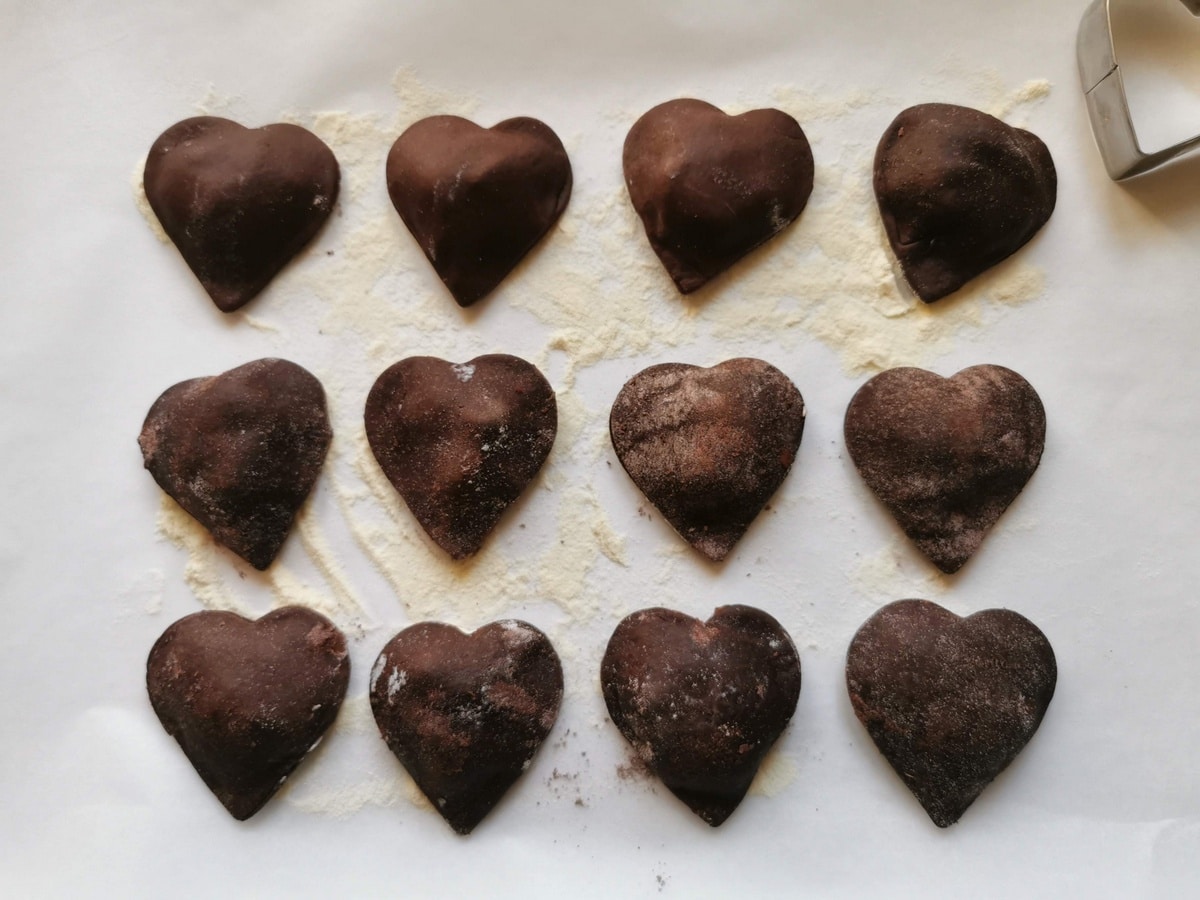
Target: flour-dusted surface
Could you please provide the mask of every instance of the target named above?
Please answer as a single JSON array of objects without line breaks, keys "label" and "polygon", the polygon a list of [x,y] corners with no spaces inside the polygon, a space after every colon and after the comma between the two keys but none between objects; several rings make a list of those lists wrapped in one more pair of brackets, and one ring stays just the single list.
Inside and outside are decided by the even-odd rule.
[{"label": "flour-dusted surface", "polygon": [[[1192,161],[1118,187],[1105,177],[1080,100],[1072,45],[1081,7],[1067,0],[953,0],[571,4],[361,3],[339,6],[295,0],[285,15],[252,5],[16,6],[0,39],[9,172],[0,254],[6,289],[0,425],[0,574],[9,603],[2,653],[6,807],[0,854],[9,894],[170,894],[184,870],[195,893],[318,895],[462,895],[695,896],[1028,895],[1185,896],[1195,883],[1200,789],[1191,750],[1200,739],[1196,534],[1200,492],[1194,473],[1200,390],[1179,372],[1197,342],[1192,251],[1200,234],[1200,172]],[[1053,644],[1062,674],[1057,696],[1035,739],[948,833],[930,823],[857,722],[843,688],[846,644],[866,618],[898,597],[927,597],[961,615],[1007,606],[1035,621]],[[629,747],[605,714],[597,666],[615,625],[631,611],[661,604],[698,617],[737,602],[763,609],[787,627],[803,660],[805,683],[795,714],[733,818],[712,830],[652,779],[629,775]],[[222,811],[147,707],[145,655],[169,623],[210,606],[260,615],[291,601],[322,611],[345,633],[352,665],[348,699],[334,725],[262,811],[240,826]],[[846,457],[840,426],[854,391],[882,368],[911,364],[946,374],[983,362],[1010,367],[1038,388],[1051,424],[1041,467],[960,573],[941,577],[880,506]],[[554,642],[565,672],[560,718],[519,783],[465,841],[440,822],[382,741],[365,705],[373,661],[390,636],[423,619],[470,630],[504,617],[531,621]],[[431,543],[374,461],[364,434],[364,402],[373,380],[397,359],[423,354],[461,363],[487,353],[511,353],[537,365],[556,392],[560,428],[549,459],[473,560],[454,565]],[[621,386],[640,370],[665,361],[706,367],[737,356],[764,359],[802,391],[808,416],[798,462],[722,564],[704,563],[633,486],[613,453],[606,420]],[[278,557],[263,574],[213,542],[143,470],[135,436],[163,387],[269,356],[295,360],[323,383],[334,437],[325,464]],[[899,286],[869,186],[874,147],[899,110],[928,101],[973,106],[1043,137],[1059,169],[1058,209],[1029,245],[958,295],[927,308]],[[132,181],[156,136],[175,121],[208,113],[255,126],[287,120],[311,130],[337,155],[340,197],[324,229],[243,311],[220,314],[180,256],[139,213]],[[697,293],[682,299],[651,249],[622,182],[621,144],[643,111],[684,96],[736,113],[775,106],[801,123],[814,151],[813,194],[800,218]],[[462,312],[390,204],[383,170],[389,146],[409,123],[434,114],[462,115],[484,125],[534,115],[558,133],[573,165],[573,195],[554,228],[490,296]],[[1194,62],[1141,57],[1177,81]],[[1138,111],[1153,117],[1164,91],[1148,91]]]}]

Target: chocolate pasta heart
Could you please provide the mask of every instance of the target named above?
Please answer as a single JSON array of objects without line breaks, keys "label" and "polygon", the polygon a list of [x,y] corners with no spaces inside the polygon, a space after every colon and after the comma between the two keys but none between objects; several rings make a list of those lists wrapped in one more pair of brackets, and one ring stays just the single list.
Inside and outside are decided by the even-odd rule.
[{"label": "chocolate pasta heart", "polygon": [[967,368],[948,379],[914,367],[887,370],[864,384],[850,401],[843,429],[848,451],[865,482],[888,509],[907,535],[944,573],[956,573],[977,550],[985,536],[1024,487],[1039,464],[1045,443],[1046,417],[1040,398],[1025,378],[1002,366],[984,365]]},{"label": "chocolate pasta heart", "polygon": [[546,636],[532,625],[514,620],[500,620],[467,634],[447,624],[423,622],[399,632],[382,650],[370,678],[370,703],[382,736],[428,799],[457,833],[468,834],[489,813],[526,768],[555,723],[563,691],[561,662]]},{"label": "chocolate pasta heart", "polygon": [[776,109],[758,109],[734,117],[701,100],[677,99],[652,108],[633,125],[624,143],[623,166],[629,195],[653,249],[681,293],[692,293],[793,222],[805,207],[813,187],[814,162],[808,140],[796,119]]},{"label": "chocolate pasta heart", "polygon": [[228,119],[205,116],[183,120],[165,131],[150,148],[143,175],[146,198],[165,231],[219,309],[227,313],[238,309],[260,293],[277,273],[315,236],[333,209],[339,191],[339,167],[333,154],[319,138],[297,125],[281,123],[250,130]]},{"label": "chocolate pasta heart", "polygon": [[208,787],[235,818],[243,821],[258,812],[334,722],[347,688],[350,666],[344,636],[323,615],[292,605],[274,611],[254,622],[226,611],[205,611],[188,616],[171,625],[154,645],[147,662],[147,686],[151,703],[165,730],[175,738]]},{"label": "chocolate pasta heart", "polygon": [[720,826],[742,801],[764,757],[790,721],[798,701],[801,685],[800,661],[795,646],[780,624],[765,612],[745,606],[719,607],[706,623],[670,609],[654,608],[633,613],[616,626],[601,664],[601,686],[611,718],[641,760],[677,796],[710,826]]},{"label": "chocolate pasta heart", "polygon": [[553,226],[567,205],[572,186],[571,166],[561,142],[550,128],[538,120],[525,117],[509,119],[486,130],[461,117],[441,115],[423,119],[412,125],[395,141],[387,158],[386,175],[389,194],[399,215],[459,305],[466,308],[492,291]]},{"label": "chocolate pasta heart", "polygon": [[974,109],[944,104],[924,104],[904,110],[887,129],[878,145],[874,165],[874,189],[887,236],[908,284],[927,303],[944,297],[1020,249],[1048,220],[1056,204],[1057,174],[1047,146],[1036,136]]},{"label": "chocolate pasta heart", "polygon": [[727,556],[789,472],[802,437],[805,417],[804,401],[795,386],[781,371],[759,359],[739,358],[708,368],[672,363],[653,366],[630,378],[615,400],[610,415],[610,433],[615,452],[631,479],[684,539],[708,558],[718,562]]},{"label": "chocolate pasta heart", "polygon": [[514,356],[495,354],[456,364],[430,357],[412,357],[396,363],[379,376],[367,397],[364,427],[372,450],[381,468],[432,540],[456,560],[477,552],[506,509],[517,499],[539,470],[551,450],[557,430],[557,407],[553,390],[535,366]]},{"label": "chocolate pasta heart", "polygon": [[145,464],[160,487],[212,534],[214,539],[261,570],[267,568],[278,553],[321,468],[332,437],[323,388],[314,376],[293,362],[263,358],[219,375],[180,382],[163,393],[149,409],[139,440]]},{"label": "chocolate pasta heart", "polygon": [[847,685],[853,708],[877,747],[940,828],[954,824],[987,786],[1015,759],[1037,730],[1053,697],[1057,676],[1056,659],[1048,640],[1037,627],[1014,611],[992,609],[962,618],[927,600],[903,600],[882,608],[859,629],[849,647],[846,666]]}]

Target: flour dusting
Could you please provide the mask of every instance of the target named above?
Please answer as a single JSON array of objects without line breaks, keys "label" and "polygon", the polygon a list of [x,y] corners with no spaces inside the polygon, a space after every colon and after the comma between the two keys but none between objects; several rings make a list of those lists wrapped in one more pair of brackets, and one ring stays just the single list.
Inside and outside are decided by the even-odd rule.
[{"label": "flour dusting", "polygon": [[183,579],[203,609],[231,611],[249,618],[256,617],[249,606],[233,594],[226,583],[224,573],[229,565],[228,560],[218,558],[221,552],[210,534],[172,499],[163,494],[157,524],[159,533],[173,545],[185,551],[187,556],[183,573]]},{"label": "flour dusting", "polygon": [[771,798],[777,796],[792,784],[797,778],[798,770],[795,762],[790,756],[774,749],[764,759],[748,791],[749,795]]},{"label": "flour dusting", "polygon": [[938,570],[915,549],[907,546],[898,540],[874,553],[863,557],[856,570],[849,574],[849,579],[856,590],[880,605],[900,598],[939,596],[945,593],[952,584],[952,579]]}]

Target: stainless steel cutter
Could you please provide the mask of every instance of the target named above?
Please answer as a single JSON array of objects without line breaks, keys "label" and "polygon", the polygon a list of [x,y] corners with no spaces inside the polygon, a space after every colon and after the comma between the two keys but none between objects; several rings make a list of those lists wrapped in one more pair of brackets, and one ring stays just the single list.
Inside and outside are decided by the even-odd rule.
[{"label": "stainless steel cutter", "polygon": [[[1095,0],[1084,14],[1077,36],[1077,57],[1082,85],[1094,135],[1109,176],[1118,181],[1144,173],[1200,146],[1200,134],[1161,150],[1146,152],[1140,146],[1131,117],[1125,88],[1112,37],[1110,7],[1113,0]],[[1200,16],[1200,0],[1180,0],[1195,15]]]}]

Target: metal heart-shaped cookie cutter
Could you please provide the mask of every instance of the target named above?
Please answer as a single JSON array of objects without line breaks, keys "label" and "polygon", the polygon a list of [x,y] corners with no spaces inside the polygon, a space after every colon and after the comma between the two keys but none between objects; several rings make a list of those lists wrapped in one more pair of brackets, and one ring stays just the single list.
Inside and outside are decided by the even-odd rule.
[{"label": "metal heart-shaped cookie cutter", "polygon": [[[1200,146],[1200,134],[1163,149],[1147,153],[1140,147],[1131,117],[1123,78],[1117,59],[1112,37],[1110,7],[1112,0],[1095,0],[1084,14],[1077,36],[1077,57],[1082,85],[1094,135],[1109,176],[1118,181],[1144,173]],[[1180,0],[1195,15],[1200,16],[1200,0]]]}]

